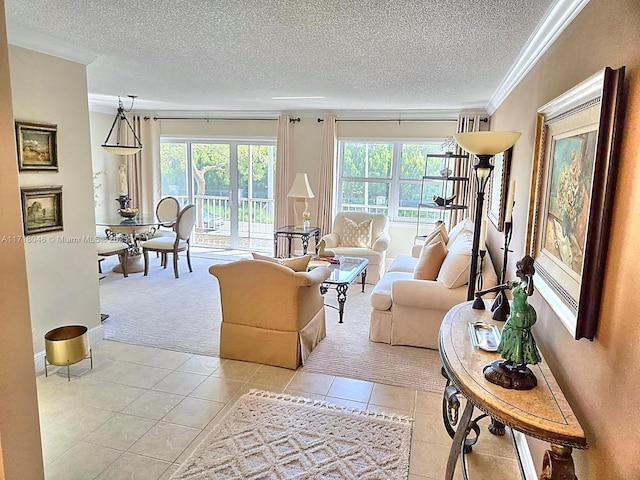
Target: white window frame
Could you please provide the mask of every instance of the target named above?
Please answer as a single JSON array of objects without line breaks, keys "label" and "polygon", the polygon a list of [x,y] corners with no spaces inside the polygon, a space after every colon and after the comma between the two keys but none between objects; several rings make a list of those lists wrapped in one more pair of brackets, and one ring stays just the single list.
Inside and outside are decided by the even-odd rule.
[{"label": "white window frame", "polygon": [[[334,197],[334,205],[336,205],[336,211],[342,211],[342,191],[343,183],[352,181],[370,183],[389,183],[389,202],[386,213],[390,222],[405,224],[416,224],[417,218],[409,218],[399,217],[399,203],[400,183],[406,183],[421,186],[422,179],[400,179],[402,155],[402,147],[406,144],[418,145],[422,144],[429,145],[443,145],[445,138],[413,139],[347,138],[338,138],[338,154],[336,170],[338,176],[337,187]],[[391,170],[391,178],[342,177],[345,145],[348,143],[391,144],[393,148]],[[375,207],[375,205],[369,205],[369,207]]]},{"label": "white window frame", "polygon": [[[230,221],[231,225],[230,232],[230,240],[232,248],[237,248],[239,241],[239,236],[237,210],[240,200],[238,194],[238,160],[237,149],[239,145],[243,145],[272,146],[277,149],[277,141],[272,137],[258,138],[252,137],[248,138],[238,137],[231,138],[227,137],[173,136],[161,136],[160,143],[177,143],[186,145],[187,179],[187,196],[189,201],[195,199],[193,171],[191,167],[192,163],[192,148],[193,144],[222,144],[229,145],[229,158],[230,176],[229,189],[230,187],[229,203],[234,210],[235,208],[236,215],[231,215]],[[275,188],[275,177],[274,175],[273,184],[270,188]],[[273,175],[275,174],[275,162]]]}]

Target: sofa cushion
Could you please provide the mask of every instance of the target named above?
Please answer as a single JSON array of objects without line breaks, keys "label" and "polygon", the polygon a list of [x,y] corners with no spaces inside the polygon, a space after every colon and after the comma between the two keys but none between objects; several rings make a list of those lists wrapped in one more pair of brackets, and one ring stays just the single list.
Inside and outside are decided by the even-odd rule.
[{"label": "sofa cushion", "polygon": [[375,286],[371,294],[371,304],[374,309],[379,310],[389,310],[392,305],[392,301],[391,290],[393,282],[400,279],[412,279],[412,273],[408,272],[393,272],[387,271]]},{"label": "sofa cushion", "polygon": [[413,274],[413,279],[426,280],[435,280],[437,277],[444,260],[447,255],[447,250],[442,241],[431,244],[426,244],[423,248],[419,260],[415,267]]},{"label": "sofa cushion", "polygon": [[448,247],[448,252],[443,262],[438,275],[437,280],[448,288],[457,288],[468,282],[470,265],[472,238],[471,232],[465,231],[461,231],[456,237],[450,247]]},{"label": "sofa cushion", "polygon": [[394,260],[388,270],[388,272],[398,272],[413,273],[413,272],[418,261],[418,258],[406,255],[398,255]]},{"label": "sofa cushion", "polygon": [[260,260],[278,264],[290,268],[296,272],[305,272],[312,257],[311,255],[307,255],[300,257],[296,257],[279,259],[261,255],[256,253],[252,253],[253,259],[256,260]]},{"label": "sofa cushion", "polygon": [[370,248],[371,242],[371,235],[372,219],[365,220],[359,223],[356,222],[347,217],[344,217],[344,222],[340,245],[348,247],[357,247]]},{"label": "sofa cushion", "polygon": [[472,221],[468,219],[465,219],[460,222],[454,226],[451,230],[448,235],[447,248],[450,248],[456,240],[459,235],[464,231],[469,232],[473,232],[474,228],[474,225]]}]

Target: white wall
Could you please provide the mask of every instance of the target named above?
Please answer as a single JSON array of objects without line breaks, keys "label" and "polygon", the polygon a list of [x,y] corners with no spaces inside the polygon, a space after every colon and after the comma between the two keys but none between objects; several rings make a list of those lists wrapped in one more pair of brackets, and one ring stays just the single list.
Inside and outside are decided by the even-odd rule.
[{"label": "white wall", "polygon": [[[267,138],[273,140],[277,135],[277,121],[233,121],[161,120],[161,135],[165,136],[205,138],[247,138],[256,139]],[[339,121],[338,126],[338,139],[358,138],[373,139],[409,139],[414,140],[441,139],[455,133],[456,121],[442,122],[359,122]],[[307,172],[312,190],[317,194],[319,190],[320,157],[323,123],[317,121],[317,117],[302,117],[300,122],[293,123],[293,139],[292,154],[293,160],[290,166],[290,178],[294,178],[296,172]],[[416,226],[413,222],[409,224],[391,224],[390,231],[392,241],[387,255],[392,258],[399,254],[409,254],[414,238]],[[309,200],[309,210],[317,219],[317,198]],[[289,221],[294,222],[293,205],[291,199]]]},{"label": "white wall", "polygon": [[[98,286],[96,245],[85,239],[95,235],[95,222],[86,72],[86,66],[10,45],[9,54],[14,116],[16,120],[57,124],[59,169],[58,173],[20,173],[19,178],[20,186],[62,185],[63,189],[63,217],[64,231],[27,236],[25,247],[34,348],[36,352],[44,350],[44,333],[60,325],[79,324],[92,328],[100,325],[100,308]],[[45,76],[36,72],[46,72]]]},{"label": "white wall", "polygon": [[104,217],[114,214],[119,206],[116,200],[118,196],[118,167],[123,162],[120,156],[114,155],[107,152],[101,147],[112,124],[115,117],[115,110],[113,114],[107,114],[94,112],[90,112],[91,152],[93,173],[104,172],[97,177],[95,183],[101,186],[95,189],[97,203],[95,206],[96,217]]}]

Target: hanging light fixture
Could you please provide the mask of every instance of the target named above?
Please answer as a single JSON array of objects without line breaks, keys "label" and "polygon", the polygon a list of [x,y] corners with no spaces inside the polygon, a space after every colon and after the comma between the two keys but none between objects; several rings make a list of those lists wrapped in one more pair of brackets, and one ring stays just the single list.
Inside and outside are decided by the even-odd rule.
[{"label": "hanging light fixture", "polygon": [[[106,139],[102,146],[107,152],[117,155],[132,155],[138,153],[142,148],[141,142],[127,118],[126,119],[125,113],[129,112],[133,109],[133,105],[136,97],[135,95],[127,95],[131,100],[131,105],[129,109],[125,111],[120,97],[118,95],[118,108],[117,113]],[[121,136],[129,137],[128,130],[125,129],[125,134],[122,133],[123,123],[124,122],[133,136],[134,141],[134,145],[128,145],[125,143],[121,143]],[[109,141],[112,134],[116,127],[116,143],[109,144]]]}]

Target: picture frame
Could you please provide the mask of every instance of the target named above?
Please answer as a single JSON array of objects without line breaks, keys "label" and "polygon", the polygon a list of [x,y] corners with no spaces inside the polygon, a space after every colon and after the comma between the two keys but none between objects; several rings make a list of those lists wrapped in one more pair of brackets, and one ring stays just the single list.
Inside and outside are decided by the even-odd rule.
[{"label": "picture frame", "polygon": [[25,236],[46,232],[63,231],[62,198],[62,186],[44,186],[40,187],[21,187],[24,232]]},{"label": "picture frame", "polygon": [[581,338],[594,339],[600,314],[600,302],[617,174],[619,133],[624,66],[618,69],[607,67],[540,108],[538,114],[534,151],[531,194],[526,242],[529,247],[529,253],[535,260],[536,288],[577,341]]},{"label": "picture frame", "polygon": [[17,145],[18,163],[20,171],[30,171],[34,172],[39,171],[47,172],[58,171],[57,138],[57,126],[55,125],[21,122],[15,122]]},{"label": "picture frame", "polygon": [[510,147],[507,151],[494,155],[494,167],[493,174],[487,194],[487,216],[499,232],[503,232],[506,209],[506,198],[510,177],[512,150]]}]

